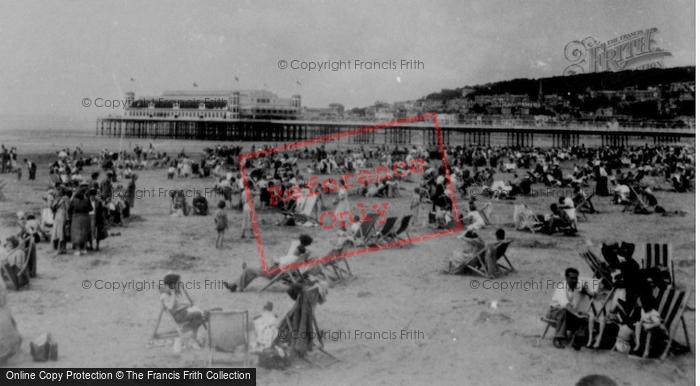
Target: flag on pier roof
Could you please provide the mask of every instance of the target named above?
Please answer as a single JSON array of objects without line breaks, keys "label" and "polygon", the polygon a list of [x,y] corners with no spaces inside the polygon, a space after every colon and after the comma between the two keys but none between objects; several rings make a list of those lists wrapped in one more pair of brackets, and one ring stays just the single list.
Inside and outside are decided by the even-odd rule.
[{"label": "flag on pier roof", "polygon": [[132,82],[136,79],[133,78],[130,78]]},{"label": "flag on pier roof", "polygon": [[236,81],[240,81],[239,80],[236,76],[235,79]]},{"label": "flag on pier roof", "polygon": [[195,83],[193,83],[194,88],[195,87],[197,87],[199,86]]},{"label": "flag on pier roof", "polygon": [[302,85],[298,80],[296,83],[301,86]]}]

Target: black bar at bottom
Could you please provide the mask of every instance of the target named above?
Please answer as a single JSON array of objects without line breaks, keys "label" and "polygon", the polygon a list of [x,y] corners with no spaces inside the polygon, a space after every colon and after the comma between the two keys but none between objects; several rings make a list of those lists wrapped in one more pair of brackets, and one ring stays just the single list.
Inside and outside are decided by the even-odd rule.
[{"label": "black bar at bottom", "polygon": [[256,368],[186,369],[160,368],[148,369],[106,368],[76,368],[70,369],[66,368],[38,369],[33,368],[13,369],[0,369],[0,385],[55,385],[59,384],[82,385],[168,385],[175,384],[183,386],[188,385],[231,385],[252,386],[256,384]]}]

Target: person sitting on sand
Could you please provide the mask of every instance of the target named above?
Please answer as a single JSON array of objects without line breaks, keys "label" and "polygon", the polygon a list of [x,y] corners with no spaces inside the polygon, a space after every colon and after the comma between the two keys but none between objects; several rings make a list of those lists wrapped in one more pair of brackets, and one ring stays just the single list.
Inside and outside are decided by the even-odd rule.
[{"label": "person sitting on sand", "polygon": [[462,215],[462,224],[467,226],[466,230],[471,231],[480,229],[485,228],[486,224],[482,216],[476,208],[476,204],[471,200],[469,203],[469,211],[465,214]]},{"label": "person sitting on sand", "polygon": [[[307,247],[314,241],[311,237],[305,234],[299,235],[299,245],[293,250],[292,254],[278,258],[269,269],[273,269],[279,267],[284,267],[296,263],[306,261],[311,254]],[[255,268],[250,268],[243,262],[243,272],[236,283],[229,284],[227,283],[223,284],[232,292],[242,292],[256,277],[266,277],[271,279],[274,276],[268,276],[264,274],[261,267]],[[305,273],[317,273],[320,268],[320,265],[306,267]]]},{"label": "person sitting on sand", "polygon": [[626,204],[629,199],[630,189],[627,185],[613,181],[612,184],[614,186],[613,190],[614,194],[613,201],[614,204]]},{"label": "person sitting on sand", "polygon": [[209,214],[208,207],[208,202],[206,198],[202,196],[200,192],[197,192],[195,197],[193,199],[192,205],[195,215],[200,215],[205,216]]},{"label": "person sitting on sand", "polygon": [[[20,275],[20,271],[24,268],[26,256],[22,248],[19,248],[20,242],[17,237],[12,236],[7,238],[4,248],[7,253],[5,256],[0,257],[0,267],[9,266],[9,269],[13,272],[4,272],[4,268],[0,268],[3,275],[11,275],[16,276],[18,280],[18,284],[20,288],[29,284],[30,277],[29,276],[29,270],[25,269]],[[13,282],[9,277],[5,277],[4,280],[9,283]]]},{"label": "person sitting on sand", "polygon": [[187,204],[187,200],[185,194],[183,190],[178,190],[177,192],[173,191],[171,196],[172,198],[172,206],[171,213],[172,217],[181,217],[189,215],[189,208]]},{"label": "person sitting on sand", "polygon": [[455,223],[452,212],[451,206],[449,203],[443,207],[437,206],[435,213],[435,221],[436,219],[435,227],[438,229],[450,229],[454,227]]}]

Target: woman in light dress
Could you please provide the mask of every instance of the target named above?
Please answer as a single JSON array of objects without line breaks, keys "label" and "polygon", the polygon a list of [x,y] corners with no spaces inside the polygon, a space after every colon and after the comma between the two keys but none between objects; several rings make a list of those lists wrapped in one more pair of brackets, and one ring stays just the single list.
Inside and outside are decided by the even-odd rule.
[{"label": "woman in light dress", "polygon": [[341,224],[340,223],[341,228],[345,228],[345,219],[340,215],[344,212],[351,212],[350,216],[344,216],[350,218],[349,222],[352,222],[352,216],[350,204],[348,200],[348,192],[345,185],[345,183],[341,178],[338,192],[338,196],[336,200],[337,204],[335,211],[335,216],[340,220]]}]

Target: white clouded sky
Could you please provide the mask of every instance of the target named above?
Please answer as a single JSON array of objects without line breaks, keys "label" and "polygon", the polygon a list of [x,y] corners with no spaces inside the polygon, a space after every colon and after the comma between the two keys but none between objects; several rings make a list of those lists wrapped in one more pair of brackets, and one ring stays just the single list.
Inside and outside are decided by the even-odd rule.
[{"label": "white clouded sky", "polygon": [[[674,55],[664,61],[668,67],[695,65],[695,3],[691,0],[568,1],[552,0],[528,1],[431,1],[401,0],[384,2],[364,1],[109,1],[24,1],[0,2],[0,114],[56,114],[89,119],[113,113],[107,109],[81,107],[82,98],[123,98],[123,91],[132,90],[138,97],[160,95],[164,90],[191,89],[196,81],[199,90],[255,89],[264,87],[284,97],[301,93],[303,106],[320,107],[336,102],[352,107],[369,105],[378,100],[389,102],[414,99],[441,89],[523,77],[532,78],[561,75],[568,63],[562,55],[566,43],[590,36],[604,42],[618,35],[657,26],[657,44]],[[352,60],[380,61],[414,59],[424,62],[422,70],[359,70],[325,71],[279,70],[278,60],[301,61]]]}]

